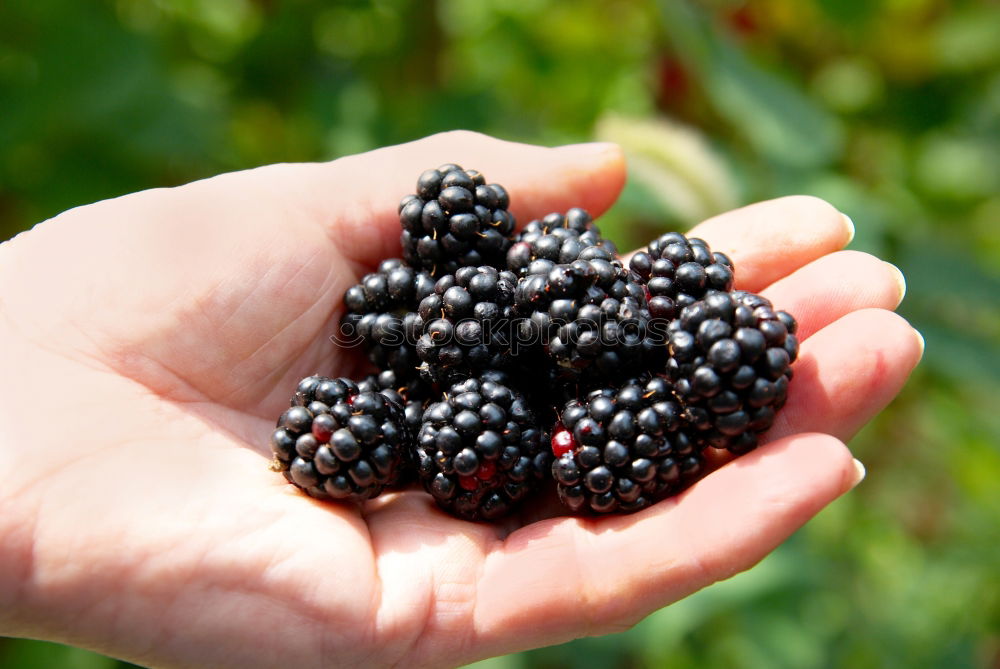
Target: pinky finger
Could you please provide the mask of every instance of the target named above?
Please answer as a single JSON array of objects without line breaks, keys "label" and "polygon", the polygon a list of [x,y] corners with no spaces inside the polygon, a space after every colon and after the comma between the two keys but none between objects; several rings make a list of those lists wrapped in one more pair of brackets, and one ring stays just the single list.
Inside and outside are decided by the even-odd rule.
[{"label": "pinky finger", "polygon": [[806,433],[771,443],[719,469],[682,494],[630,516],[589,519],[559,518],[532,524],[509,536],[502,547],[489,556],[479,580],[475,620],[477,639],[496,653],[561,642],[575,637],[621,631],[657,609],[754,565],[823,507],[852,487],[859,478],[849,451],[834,437]]}]

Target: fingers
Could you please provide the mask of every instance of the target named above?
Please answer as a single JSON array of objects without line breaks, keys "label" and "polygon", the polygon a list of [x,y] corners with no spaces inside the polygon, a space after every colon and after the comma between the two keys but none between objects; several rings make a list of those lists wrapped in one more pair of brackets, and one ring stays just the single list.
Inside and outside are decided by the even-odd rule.
[{"label": "fingers", "polygon": [[846,441],[888,404],[900,390],[922,355],[923,339],[903,318],[882,309],[864,309],[848,314],[820,330],[803,342],[789,390],[789,398],[767,436],[771,439],[806,431],[826,432]]},{"label": "fingers", "polygon": [[857,477],[849,451],[837,440],[825,435],[810,434],[791,437],[766,445],[711,474],[683,494],[634,515],[593,520],[561,518],[534,524],[510,535],[502,548],[488,558],[480,580],[476,612],[476,631],[483,642],[525,647],[556,643],[577,636],[620,631],[651,612],[708,585],[752,566],[828,503],[853,486]]},{"label": "fingers", "polygon": [[831,205],[820,199],[809,196],[790,196],[754,204],[716,216],[696,226],[686,235],[706,239],[713,251],[725,252],[735,263],[737,288],[756,292],[814,260],[845,246],[853,236],[853,223]]},{"label": "fingers", "polygon": [[905,293],[905,282],[902,275],[896,267],[868,254],[854,251],[839,251],[822,257],[800,268],[761,291],[777,308],[790,312],[799,323],[798,335],[800,340],[804,340],[816,331],[850,312],[863,308],[896,309]]},{"label": "fingers", "polygon": [[595,217],[604,212],[616,199],[624,183],[626,166],[620,149],[612,144],[582,144],[551,148],[508,142],[474,132],[454,131],[324,164],[296,166],[306,178],[306,188],[319,211],[328,210],[327,215],[319,217],[330,225],[333,233],[352,243],[345,250],[352,260],[368,264],[399,255],[399,225],[397,206],[402,197],[414,191],[417,178],[425,170],[450,162],[482,172],[489,183],[501,183],[511,195],[511,210],[521,224],[535,217],[576,206],[585,208]]}]

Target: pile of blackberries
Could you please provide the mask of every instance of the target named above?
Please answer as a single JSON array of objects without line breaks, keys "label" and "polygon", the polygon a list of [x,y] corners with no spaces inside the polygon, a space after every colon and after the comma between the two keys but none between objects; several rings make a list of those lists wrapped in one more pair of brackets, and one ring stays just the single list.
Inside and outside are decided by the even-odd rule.
[{"label": "pile of blackberries", "polygon": [[302,380],[272,435],[273,467],[310,496],[358,503],[417,480],[447,512],[469,520],[493,520],[509,513],[551,484],[570,512],[634,512],[681,490],[701,473],[707,447],[742,454],[754,448],[785,401],[798,348],[795,319],[757,294],[733,290],[734,264],[703,241],[674,232],[662,235],[625,264],[585,210],[576,208],[531,222],[516,234],[507,191],[478,172],[447,164],[420,174],[415,194],[406,196],[399,205],[403,259],[388,259],[346,292],[339,341],[346,346],[361,346],[379,372],[359,381],[315,375]]}]

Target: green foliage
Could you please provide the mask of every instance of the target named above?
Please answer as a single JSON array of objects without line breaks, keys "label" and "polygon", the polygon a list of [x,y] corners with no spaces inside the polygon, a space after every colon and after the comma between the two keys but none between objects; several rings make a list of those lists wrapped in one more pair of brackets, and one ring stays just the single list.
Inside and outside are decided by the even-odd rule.
[{"label": "green foliage", "polygon": [[38,641],[8,639],[0,637],[0,666],[11,669],[47,669],[51,668],[66,669],[127,669],[137,666],[126,662],[114,659],[80,649],[57,644]]},{"label": "green foliage", "polygon": [[[626,633],[490,660],[481,667],[530,669],[556,667],[994,667],[1000,659],[1000,596],[995,588],[1000,520],[1000,420],[995,407],[1000,375],[1000,53],[1000,5],[988,0],[758,0],[624,0],[563,3],[552,0],[379,0],[375,2],[212,0],[127,0],[69,3],[9,0],[0,5],[0,240],[69,207],[143,188],[178,184],[222,171],[277,161],[327,159],[460,126],[539,144],[609,138],[627,148],[633,179],[603,224],[627,248],[668,227],[680,227],[744,202],[800,191],[824,197],[854,218],[858,233],[852,247],[879,254],[903,268],[910,290],[901,310],[927,337],[926,359],[903,395],[851,444],[870,472],[864,485],[828,509],[755,569],[656,613]],[[0,667],[112,667],[115,661],[74,649],[28,641],[0,640]]]}]

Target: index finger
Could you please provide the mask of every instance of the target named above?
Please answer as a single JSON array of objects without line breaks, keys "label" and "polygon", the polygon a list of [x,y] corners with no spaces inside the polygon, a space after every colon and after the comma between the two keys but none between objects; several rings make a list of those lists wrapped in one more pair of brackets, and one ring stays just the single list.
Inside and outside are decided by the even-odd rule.
[{"label": "index finger", "polygon": [[715,216],[699,224],[687,233],[687,237],[699,237],[707,241],[713,251],[726,253],[733,261],[735,266],[735,282],[737,288],[756,292],[812,261],[845,247],[854,236],[854,227],[851,219],[826,202],[815,196],[789,196],[753,204]]}]

